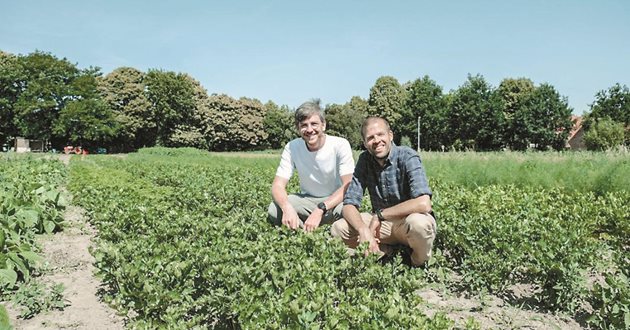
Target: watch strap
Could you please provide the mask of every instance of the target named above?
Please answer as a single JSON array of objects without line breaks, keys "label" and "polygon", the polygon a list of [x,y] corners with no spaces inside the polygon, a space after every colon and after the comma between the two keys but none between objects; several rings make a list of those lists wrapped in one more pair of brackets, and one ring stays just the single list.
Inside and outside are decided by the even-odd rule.
[{"label": "watch strap", "polygon": [[384,216],[383,218],[382,209],[377,209],[376,212],[376,214],[378,218],[380,221],[384,221],[385,220]]},{"label": "watch strap", "polygon": [[327,210],[326,204],[323,202],[321,202],[317,204],[317,207],[323,211],[325,213]]}]

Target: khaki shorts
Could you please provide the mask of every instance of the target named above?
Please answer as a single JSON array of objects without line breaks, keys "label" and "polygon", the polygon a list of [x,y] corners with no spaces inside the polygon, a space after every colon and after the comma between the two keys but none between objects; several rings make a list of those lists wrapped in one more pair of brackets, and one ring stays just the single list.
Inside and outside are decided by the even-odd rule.
[{"label": "khaki shorts", "polygon": [[[324,202],[328,197],[315,197],[302,194],[290,194],[288,197],[288,201],[296,211],[300,220],[300,227],[302,227],[304,222],[320,202]],[[268,219],[270,223],[278,226],[282,225],[282,217],[283,213],[281,208],[274,202],[269,205],[268,212]],[[341,203],[333,209],[329,209],[325,214],[320,224],[331,224],[342,217],[342,213],[343,203]]]}]

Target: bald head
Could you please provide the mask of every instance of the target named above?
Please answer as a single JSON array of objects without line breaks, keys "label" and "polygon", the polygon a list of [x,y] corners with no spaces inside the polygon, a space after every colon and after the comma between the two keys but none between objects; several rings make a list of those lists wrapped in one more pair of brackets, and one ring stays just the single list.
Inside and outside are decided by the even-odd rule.
[{"label": "bald head", "polygon": [[361,135],[363,140],[365,140],[365,135],[366,127],[367,127],[371,124],[376,122],[380,122],[384,123],[385,126],[388,131],[392,131],[388,122],[385,118],[374,116],[368,116],[363,122],[361,129]]}]

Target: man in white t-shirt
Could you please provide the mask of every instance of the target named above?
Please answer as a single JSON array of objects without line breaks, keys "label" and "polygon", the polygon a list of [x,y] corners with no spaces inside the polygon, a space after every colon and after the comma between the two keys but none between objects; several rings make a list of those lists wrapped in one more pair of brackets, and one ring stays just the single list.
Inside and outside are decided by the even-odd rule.
[{"label": "man in white t-shirt", "polygon": [[[342,203],[344,191],[350,182],[354,169],[354,162],[350,145],[346,139],[325,134],[326,122],[318,99],[303,103],[295,112],[295,119],[296,127],[301,137],[290,141],[285,147],[271,189],[273,200],[268,209],[269,221],[276,225],[284,225],[292,229],[302,228],[308,232],[315,230],[321,223],[331,223],[341,218]],[[286,186],[293,174],[294,168],[298,172],[300,187],[300,194],[287,194]]]}]

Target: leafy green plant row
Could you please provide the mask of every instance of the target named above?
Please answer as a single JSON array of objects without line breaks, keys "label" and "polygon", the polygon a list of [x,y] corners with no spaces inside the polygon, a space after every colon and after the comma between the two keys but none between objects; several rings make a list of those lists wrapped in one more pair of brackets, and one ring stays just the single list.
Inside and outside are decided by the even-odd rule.
[{"label": "leafy green plant row", "polygon": [[[513,186],[490,186],[467,190],[447,185],[437,184],[435,189],[439,192],[435,205],[441,219],[437,247],[448,257],[441,260],[448,268],[456,271],[463,276],[463,286],[475,290],[485,289],[497,293],[507,293],[512,285],[519,283],[530,283],[537,289],[533,297],[541,307],[574,312],[592,296],[586,276],[604,275],[602,269],[627,269],[621,244],[627,244],[630,233],[627,226],[630,213],[630,193],[626,191],[617,192],[598,197],[591,193],[569,193],[562,189],[551,189],[517,188]],[[621,225],[607,231],[608,239],[603,239],[601,233],[612,223]]]},{"label": "leafy green plant row", "polygon": [[266,222],[266,207],[269,202],[268,179],[272,168],[241,166],[218,159],[207,158],[205,162],[182,163],[180,158],[148,162],[146,157],[134,156],[125,161],[97,159],[98,165],[80,161],[72,165],[70,187],[99,229],[99,242],[95,254],[102,278],[111,290],[110,300],[124,310],[133,310],[138,315],[133,324],[140,327],[293,328],[355,328],[359,325],[368,328],[412,328],[446,329],[453,323],[441,314],[428,318],[417,307],[422,301],[414,292],[425,283],[423,270],[408,268],[398,261],[383,267],[373,259],[349,258],[342,242],[331,241],[326,228],[310,235],[272,227]]},{"label": "leafy green plant row", "polygon": [[[130,155],[126,161],[102,158],[95,159],[96,163],[78,162],[73,165],[71,188],[99,228],[101,240],[96,255],[103,278],[112,290],[111,299],[123,309],[131,309],[138,313],[137,324],[151,327],[163,325],[235,327],[253,328],[273,324],[289,327],[347,328],[352,327],[440,327],[452,324],[440,314],[431,320],[414,307],[422,303],[413,291],[436,279],[451,287],[470,292],[485,291],[508,296],[514,284],[531,284],[532,298],[539,308],[581,313],[583,304],[592,304],[591,323],[609,328],[623,328],[629,288],[619,279],[628,273],[627,253],[629,232],[629,192],[622,190],[601,195],[557,187],[544,190],[536,186],[496,185],[468,188],[439,177],[432,181],[439,228],[435,257],[427,271],[406,268],[399,258],[384,266],[371,259],[349,258],[344,247],[338,241],[331,241],[325,227],[312,235],[290,232],[269,226],[265,221],[270,182],[277,160],[246,159],[200,156],[192,158],[149,155]],[[453,274],[452,278],[434,275],[439,273]],[[591,285],[593,277],[605,279]],[[618,315],[611,322],[608,314]]]},{"label": "leafy green plant row", "polygon": [[29,278],[35,264],[40,258],[36,253],[36,247],[34,239],[34,234],[51,233],[61,228],[63,222],[62,213],[66,205],[66,199],[60,191],[60,185],[65,182],[66,172],[64,166],[61,162],[41,159],[15,157],[0,159],[0,288],[3,293],[14,289],[19,280],[25,280]]}]

